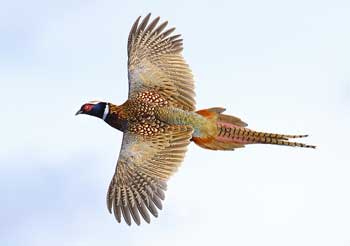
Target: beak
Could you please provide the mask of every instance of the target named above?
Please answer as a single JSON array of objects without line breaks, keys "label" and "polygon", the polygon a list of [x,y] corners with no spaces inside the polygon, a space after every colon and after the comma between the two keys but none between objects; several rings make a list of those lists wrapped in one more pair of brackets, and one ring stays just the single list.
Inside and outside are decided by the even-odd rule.
[{"label": "beak", "polygon": [[75,115],[78,115],[83,113],[83,111],[82,110],[78,110]]}]

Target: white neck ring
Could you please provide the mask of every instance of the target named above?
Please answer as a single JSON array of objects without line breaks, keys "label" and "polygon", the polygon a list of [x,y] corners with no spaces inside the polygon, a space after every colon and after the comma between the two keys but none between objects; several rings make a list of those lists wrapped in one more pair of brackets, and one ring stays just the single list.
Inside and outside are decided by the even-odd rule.
[{"label": "white neck ring", "polygon": [[109,106],[107,102],[104,110],[103,119],[105,121],[108,115],[109,111]]}]

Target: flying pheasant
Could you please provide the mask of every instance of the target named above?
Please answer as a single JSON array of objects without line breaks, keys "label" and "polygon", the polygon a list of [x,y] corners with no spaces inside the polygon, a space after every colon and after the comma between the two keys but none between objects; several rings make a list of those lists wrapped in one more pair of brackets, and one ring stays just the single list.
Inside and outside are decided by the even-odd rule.
[{"label": "flying pheasant", "polygon": [[128,69],[129,89],[128,100],[119,106],[106,102],[95,101],[84,104],[76,114],[85,114],[101,118],[109,125],[123,132],[122,144],[116,170],[109,187],[107,195],[107,206],[110,213],[114,213],[116,220],[121,223],[121,215],[127,224],[131,225],[132,219],[139,226],[142,217],[146,222],[150,223],[150,212],[153,216],[158,217],[158,209],[162,209],[162,202],[167,181],[180,165],[183,160],[188,145],[192,141],[202,148],[214,150],[232,150],[243,147],[248,144],[268,144],[314,148],[315,146],[289,141],[289,139],[305,137],[308,135],[290,135],[259,132],[248,129],[247,124],[237,117],[224,114],[225,108],[216,107],[195,111],[194,84],[192,73],[181,54],[182,48],[182,40],[179,35],[171,35],[176,28],[165,29],[167,22],[158,25],[159,17],[150,22],[150,13],[139,23],[141,17],[137,18],[131,29],[128,39]]}]

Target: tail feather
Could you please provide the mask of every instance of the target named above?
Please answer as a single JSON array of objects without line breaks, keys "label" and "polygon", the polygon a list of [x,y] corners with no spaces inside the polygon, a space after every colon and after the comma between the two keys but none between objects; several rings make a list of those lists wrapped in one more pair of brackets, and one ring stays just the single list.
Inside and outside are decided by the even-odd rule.
[{"label": "tail feather", "polygon": [[311,148],[315,148],[317,147],[313,145],[309,145],[297,142],[291,142],[283,140],[280,140],[271,138],[267,138],[263,139],[262,137],[258,143],[271,144],[287,146],[298,147]]},{"label": "tail feather", "polygon": [[242,127],[246,127],[248,124],[244,122],[239,118],[234,116],[222,114],[226,109],[224,108],[216,107],[203,110],[201,110],[196,112],[204,116],[206,115],[205,112],[210,112],[216,116],[217,118],[217,123],[225,124],[229,126],[230,125]]},{"label": "tail feather", "polygon": [[192,140],[199,146],[206,149],[215,150],[232,150],[238,148],[243,148],[245,144],[241,144],[237,142],[229,141],[221,141],[215,138],[203,138],[193,137]]},{"label": "tail feather", "polygon": [[216,139],[226,142],[226,141],[231,142],[238,142],[244,144],[267,144],[280,145],[298,147],[312,148],[316,148],[316,146],[295,142],[290,142],[289,139],[302,138],[308,135],[292,135],[280,134],[260,132],[254,131],[247,128],[228,128],[218,125],[220,130]]},{"label": "tail feather", "polygon": [[192,139],[196,144],[204,148],[216,150],[232,150],[235,148],[240,148],[247,144],[271,144],[276,145],[297,147],[310,148],[316,148],[316,146],[295,142],[290,142],[289,139],[302,138],[309,136],[307,135],[292,135],[260,132],[245,128],[248,125],[240,119],[236,117],[222,114],[225,109],[221,108],[211,108],[209,109],[197,111],[198,114],[211,119],[215,119],[214,124],[216,124],[217,130],[216,134],[210,137],[202,138],[197,137]]}]

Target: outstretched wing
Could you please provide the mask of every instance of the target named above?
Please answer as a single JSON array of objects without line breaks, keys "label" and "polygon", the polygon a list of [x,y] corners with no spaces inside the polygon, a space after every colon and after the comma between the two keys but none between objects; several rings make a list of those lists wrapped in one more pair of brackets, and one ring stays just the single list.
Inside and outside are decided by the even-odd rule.
[{"label": "outstretched wing", "polygon": [[110,212],[113,212],[118,222],[121,222],[121,215],[123,215],[124,219],[128,225],[131,225],[131,217],[137,225],[140,225],[140,214],[146,222],[150,222],[149,212],[156,217],[158,216],[157,208],[162,210],[162,204],[161,200],[164,200],[164,192],[166,189],[166,182],[169,178],[177,169],[183,160],[186,151],[192,135],[192,128],[188,126],[168,126],[163,133],[153,136],[141,136],[128,132],[124,133],[122,145],[115,173],[110,184],[107,196],[107,205]]},{"label": "outstretched wing", "polygon": [[171,28],[165,31],[164,30],[167,25],[167,21],[157,26],[160,18],[158,17],[148,24],[150,17],[149,13],[139,25],[140,16],[135,22],[130,32],[128,40],[128,67],[129,89],[129,98],[138,92],[146,90],[154,90],[169,100],[172,105],[183,110],[195,111],[194,86],[193,76],[189,67],[186,63],[181,54],[182,48],[183,50],[181,35],[169,36],[176,28]]}]

